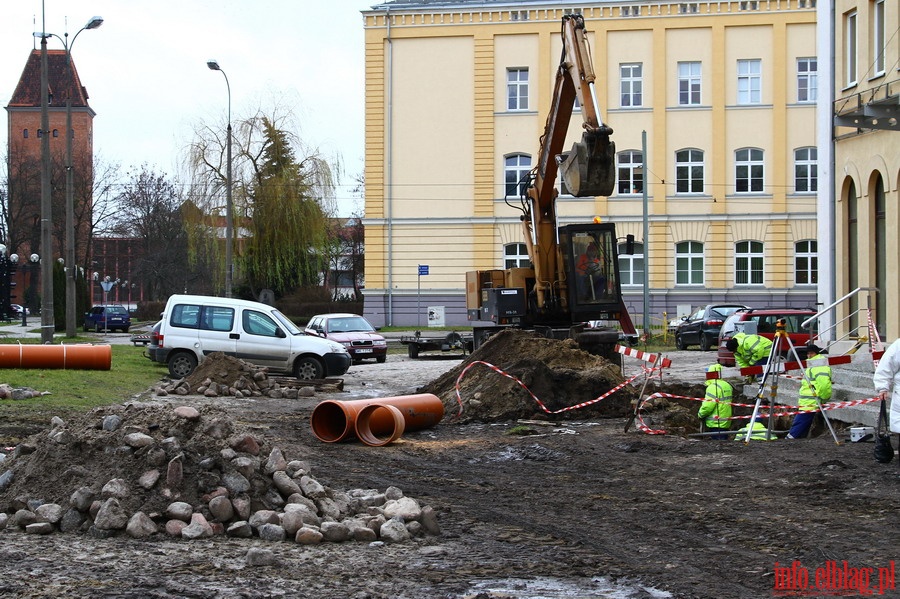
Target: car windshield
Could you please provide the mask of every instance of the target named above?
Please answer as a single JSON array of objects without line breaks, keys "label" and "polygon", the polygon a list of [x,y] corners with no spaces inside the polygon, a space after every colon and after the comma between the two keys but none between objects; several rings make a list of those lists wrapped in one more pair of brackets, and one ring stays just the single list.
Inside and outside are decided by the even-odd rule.
[{"label": "car windshield", "polygon": [[711,311],[716,314],[721,316],[726,317],[734,313],[739,309],[743,308],[743,306],[715,306]]},{"label": "car windshield", "polygon": [[108,314],[122,315],[126,315],[127,313],[124,307],[116,306],[109,306],[105,308],[105,309]]},{"label": "car windshield", "polygon": [[295,324],[286,317],[278,310],[273,310],[272,314],[287,330],[289,334],[294,335],[306,334],[298,328]]},{"label": "car windshield", "polygon": [[351,317],[342,317],[329,319],[328,324],[328,330],[331,332],[374,332],[374,329],[363,317],[357,316]]}]

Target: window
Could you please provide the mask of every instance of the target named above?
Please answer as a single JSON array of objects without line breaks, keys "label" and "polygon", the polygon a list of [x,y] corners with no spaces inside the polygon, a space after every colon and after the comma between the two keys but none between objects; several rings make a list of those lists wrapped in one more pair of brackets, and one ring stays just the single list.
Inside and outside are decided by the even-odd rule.
[{"label": "window", "polygon": [[795,283],[798,285],[810,285],[817,284],[817,240],[804,240],[795,243]]},{"label": "window", "polygon": [[697,13],[699,9],[699,5],[696,3],[680,3],[679,6],[679,13],[682,14]]},{"label": "window", "polygon": [[525,21],[529,20],[529,14],[527,10],[523,10],[519,11],[510,11],[510,21]]},{"label": "window", "polygon": [[794,170],[795,192],[800,193],[812,193],[817,191],[817,147],[805,147],[794,150]]},{"label": "window", "polygon": [[527,246],[523,243],[512,243],[504,245],[504,268],[513,268],[520,267],[527,268],[533,266],[527,252]]},{"label": "window", "polygon": [[797,65],[798,102],[805,102],[814,103],[817,98],[817,58],[798,58]]},{"label": "window", "polygon": [[507,109],[511,111],[524,110],[528,109],[528,68],[513,68],[507,70]]},{"label": "window", "polygon": [[742,241],[735,244],[735,285],[762,285],[764,281],[763,278],[764,266],[763,243],[758,241]]},{"label": "window", "polygon": [[523,154],[516,154],[505,158],[505,197],[519,197],[524,194],[528,183],[528,178],[531,168],[531,161],[530,156]]},{"label": "window", "polygon": [[621,6],[620,9],[620,16],[624,17],[633,16],[640,16],[641,12],[641,7],[637,6]]},{"label": "window", "polygon": [[233,329],[234,313],[234,309],[225,307],[208,306],[203,309],[203,316],[200,329],[224,332],[229,332]]},{"label": "window", "polygon": [[40,129],[38,129],[37,132],[37,136],[38,138],[42,138],[43,136],[43,131]]},{"label": "window", "polygon": [[754,10],[752,11],[758,10],[758,0],[742,0],[739,5],[741,11],[747,11]]},{"label": "window", "polygon": [[678,62],[679,105],[699,105],[701,101],[701,62]]},{"label": "window", "polygon": [[738,60],[738,94],[737,103],[741,105],[754,104],[761,104],[761,60],[757,59],[750,60]]},{"label": "window", "polygon": [[684,241],[676,244],[676,285],[703,285],[704,281],[704,265],[703,244],[695,241]]},{"label": "window", "polygon": [[873,21],[872,25],[873,29],[872,41],[873,69],[875,77],[885,74],[885,4],[884,0],[875,0],[873,8]]},{"label": "window", "polygon": [[798,7],[801,8],[815,8],[816,6],[816,0],[798,0]]},{"label": "window", "polygon": [[627,150],[618,153],[617,193],[621,195],[638,194],[643,193],[643,177],[641,169],[643,165],[642,152],[631,150]]},{"label": "window", "polygon": [[704,193],[704,156],[702,151],[694,149],[685,149],[676,152],[676,194]]},{"label": "window", "polygon": [[857,80],[857,15],[856,11],[849,12],[845,19],[844,58],[845,66],[845,86],[851,86],[856,84]]},{"label": "window", "polygon": [[620,284],[623,286],[639,286],[644,284],[644,275],[645,271],[644,260],[644,247],[642,243],[634,243],[634,254],[625,254],[626,248],[626,244],[619,244],[618,249],[618,261],[620,273]]},{"label": "window", "polygon": [[245,309],[242,313],[242,327],[244,331],[251,335],[271,337],[276,337],[280,329],[274,320],[269,316],[261,312]]},{"label": "window", "polygon": [[621,107],[638,107],[642,106],[642,63],[620,64]]},{"label": "window", "polygon": [[57,129],[53,129],[52,132],[52,137],[57,138],[58,136],[58,131]]},{"label": "window", "polygon": [[763,191],[764,174],[763,153],[762,149],[752,148],[739,149],[735,153],[735,191],[738,193],[759,193]]},{"label": "window", "polygon": [[29,136],[29,131],[28,129],[24,129],[23,132],[23,136],[24,138],[28,138]]},{"label": "window", "polygon": [[170,320],[171,325],[175,327],[192,328],[198,328],[199,324],[199,318],[201,306],[188,304],[179,304],[174,306]]}]

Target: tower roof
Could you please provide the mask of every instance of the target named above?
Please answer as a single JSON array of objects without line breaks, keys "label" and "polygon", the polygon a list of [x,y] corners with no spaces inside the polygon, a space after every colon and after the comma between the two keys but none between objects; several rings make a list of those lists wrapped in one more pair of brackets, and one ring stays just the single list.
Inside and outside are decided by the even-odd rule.
[{"label": "tower roof", "polygon": [[[53,50],[47,49],[48,73],[48,88],[51,106],[64,106],[67,98],[71,98],[72,107],[88,107],[88,95],[85,87],[81,85],[79,76],[73,59],[71,65],[72,76],[70,85],[69,72],[65,50]],[[33,49],[29,56],[22,74],[9,103],[9,107],[37,107],[41,105],[41,49]]]}]

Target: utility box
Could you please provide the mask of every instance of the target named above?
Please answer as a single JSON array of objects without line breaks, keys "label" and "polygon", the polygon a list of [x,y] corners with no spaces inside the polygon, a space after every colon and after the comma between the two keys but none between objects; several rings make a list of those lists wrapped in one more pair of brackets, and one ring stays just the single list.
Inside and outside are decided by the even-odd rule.
[{"label": "utility box", "polygon": [[429,306],[427,309],[428,312],[427,327],[436,327],[440,328],[445,326],[445,306]]},{"label": "utility box", "polygon": [[744,333],[750,335],[757,334],[758,326],[758,322],[754,320],[746,320],[748,321],[736,322],[735,325],[735,333]]}]

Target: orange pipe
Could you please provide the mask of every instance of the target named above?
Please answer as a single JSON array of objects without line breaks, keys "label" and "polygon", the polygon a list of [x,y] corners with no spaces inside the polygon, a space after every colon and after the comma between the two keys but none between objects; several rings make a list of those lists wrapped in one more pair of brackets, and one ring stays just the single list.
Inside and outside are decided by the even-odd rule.
[{"label": "orange pipe", "polygon": [[[356,418],[355,431],[358,438],[365,444],[371,446],[382,446],[393,442],[400,438],[405,430],[405,419],[403,413],[396,406],[388,404],[373,403],[362,408],[358,413]],[[372,432],[371,425],[371,420],[377,411],[388,411],[393,421],[393,427],[385,435],[380,437]]]},{"label": "orange pipe", "polygon": [[[324,442],[336,442],[341,441],[353,435],[356,429],[358,413],[368,405],[376,404],[382,407],[389,405],[396,407],[404,417],[404,430],[416,430],[433,426],[440,422],[444,413],[443,405],[439,397],[432,394],[413,395],[345,401],[331,400],[323,401],[314,408],[311,418],[312,431],[317,438]],[[393,411],[384,409],[373,409],[366,417],[366,434],[381,435],[391,432],[396,426]]]},{"label": "orange pipe", "polygon": [[111,346],[87,344],[55,345],[0,344],[0,368],[59,369],[111,370]]}]

